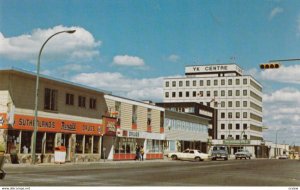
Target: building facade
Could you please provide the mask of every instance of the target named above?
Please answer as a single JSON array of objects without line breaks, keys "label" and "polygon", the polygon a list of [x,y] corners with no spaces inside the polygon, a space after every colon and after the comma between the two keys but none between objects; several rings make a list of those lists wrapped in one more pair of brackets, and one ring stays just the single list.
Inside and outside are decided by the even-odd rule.
[{"label": "building facade", "polygon": [[108,115],[111,119],[115,119],[115,124],[111,124],[117,129],[112,129],[110,134],[108,131],[103,138],[103,147],[106,151],[107,159],[118,160],[127,160],[134,159],[136,154],[136,146],[143,146],[145,152],[144,159],[163,159],[163,148],[165,139],[164,128],[164,108],[163,108],[146,103],[111,95],[105,95],[105,99],[108,109]]},{"label": "building facade", "polygon": [[[87,161],[96,161],[101,159],[101,144],[104,131],[102,123],[102,118],[105,114],[107,108],[104,97],[107,92],[41,75],[40,79],[38,111],[38,126],[36,142],[36,159],[38,163],[54,162],[54,156],[55,146],[66,146],[66,161],[76,162]],[[32,155],[33,136],[36,74],[18,69],[0,70],[0,142],[6,149],[6,156],[8,161],[15,162],[10,159],[17,158],[17,162],[22,163],[30,163]]]},{"label": "building facade", "polygon": [[[164,102],[195,102],[209,106],[218,109],[217,134],[217,139],[224,140],[256,140],[263,141],[262,128],[262,86],[251,76],[243,75],[243,71],[237,64],[221,64],[219,65],[212,65],[190,66],[185,67],[185,77],[169,78],[164,78]],[[232,153],[237,152],[238,146],[232,146]]]}]

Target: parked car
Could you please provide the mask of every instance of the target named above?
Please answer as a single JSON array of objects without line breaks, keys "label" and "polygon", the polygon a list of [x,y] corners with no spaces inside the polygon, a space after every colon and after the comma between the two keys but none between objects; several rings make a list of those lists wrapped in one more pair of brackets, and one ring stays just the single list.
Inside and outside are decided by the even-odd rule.
[{"label": "parked car", "polygon": [[288,155],[285,154],[283,155],[278,156],[278,159],[288,159]]},{"label": "parked car", "polygon": [[248,159],[246,158],[251,159],[252,155],[247,149],[239,149],[241,150],[237,150],[239,151],[235,153],[235,159],[239,159],[237,158],[242,159],[243,158]]},{"label": "parked car", "polygon": [[228,147],[223,145],[217,145],[213,147],[211,154],[211,160],[215,160],[219,159],[228,160]]},{"label": "parked car", "polygon": [[200,161],[207,160],[209,157],[209,155],[200,151],[201,150],[191,149],[186,149],[185,151],[181,152],[177,152],[169,153],[168,156],[170,158],[173,160],[191,160]]}]

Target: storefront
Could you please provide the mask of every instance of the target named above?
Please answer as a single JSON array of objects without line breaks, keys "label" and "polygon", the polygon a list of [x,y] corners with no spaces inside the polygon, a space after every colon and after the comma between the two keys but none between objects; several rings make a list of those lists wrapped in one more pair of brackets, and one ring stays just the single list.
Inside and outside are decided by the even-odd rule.
[{"label": "storefront", "polygon": [[[38,117],[38,127],[36,141],[36,154],[38,163],[47,163],[54,162],[54,151],[56,146],[66,146],[66,161],[76,162],[93,161],[100,160],[101,135],[103,135],[102,123],[95,123],[75,121],[41,117]],[[7,147],[6,151],[8,160],[12,162],[25,163],[31,163],[33,137],[34,117],[26,115],[14,114],[14,125],[10,126],[5,124],[1,126],[2,130],[7,131],[3,134],[7,137],[6,145]],[[17,160],[11,160],[16,157],[17,157]]]}]

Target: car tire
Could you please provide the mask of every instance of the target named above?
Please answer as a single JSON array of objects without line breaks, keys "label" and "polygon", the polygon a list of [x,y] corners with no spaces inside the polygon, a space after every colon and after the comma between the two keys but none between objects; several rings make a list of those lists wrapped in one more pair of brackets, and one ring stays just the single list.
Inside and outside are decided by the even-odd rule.
[{"label": "car tire", "polygon": [[199,157],[196,157],[195,160],[196,161],[200,162],[201,161],[203,160]]},{"label": "car tire", "polygon": [[175,155],[172,155],[171,158],[173,160],[177,160],[179,158]]},{"label": "car tire", "polygon": [[224,158],[225,161],[229,159],[228,158]]}]

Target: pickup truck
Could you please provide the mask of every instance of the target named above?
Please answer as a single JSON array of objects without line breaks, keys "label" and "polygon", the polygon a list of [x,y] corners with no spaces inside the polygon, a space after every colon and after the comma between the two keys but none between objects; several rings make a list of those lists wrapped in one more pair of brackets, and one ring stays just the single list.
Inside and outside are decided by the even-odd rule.
[{"label": "pickup truck", "polygon": [[248,159],[246,158],[250,159],[251,159],[252,155],[249,151],[245,149],[240,149],[242,150],[237,150],[239,151],[235,153],[235,159],[239,159],[237,158],[241,159],[243,158]]}]

